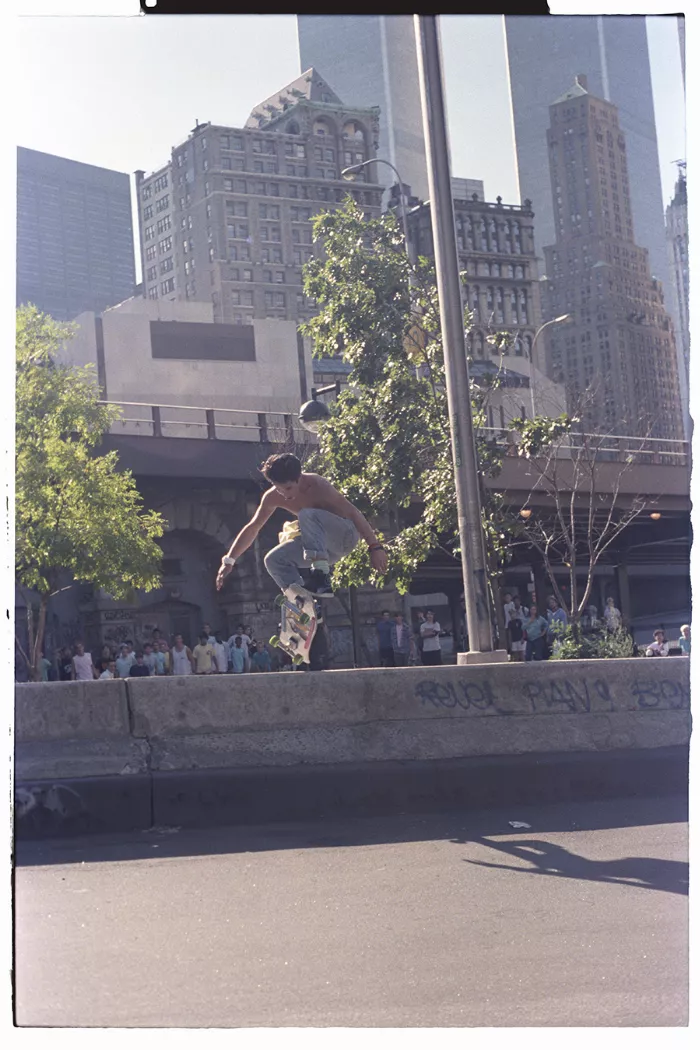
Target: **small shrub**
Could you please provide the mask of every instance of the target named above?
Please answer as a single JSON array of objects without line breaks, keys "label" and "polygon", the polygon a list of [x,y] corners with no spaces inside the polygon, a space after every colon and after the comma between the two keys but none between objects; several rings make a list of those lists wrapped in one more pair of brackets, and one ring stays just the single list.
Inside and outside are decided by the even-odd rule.
[{"label": "small shrub", "polygon": [[569,625],[554,642],[551,659],[565,660],[578,659],[599,659],[626,658],[635,656],[633,637],[623,628],[618,628],[615,632],[602,631],[589,635],[583,634],[579,628]]}]

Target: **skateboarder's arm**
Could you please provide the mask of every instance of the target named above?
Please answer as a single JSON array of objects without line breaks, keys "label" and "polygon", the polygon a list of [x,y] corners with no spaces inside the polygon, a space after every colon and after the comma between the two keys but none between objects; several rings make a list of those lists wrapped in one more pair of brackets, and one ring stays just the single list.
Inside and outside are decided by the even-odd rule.
[{"label": "skateboarder's arm", "polygon": [[253,543],[262,528],[280,504],[280,498],[275,489],[271,488],[265,492],[255,513],[249,522],[238,534],[228,552],[228,556],[235,559],[239,558]]}]

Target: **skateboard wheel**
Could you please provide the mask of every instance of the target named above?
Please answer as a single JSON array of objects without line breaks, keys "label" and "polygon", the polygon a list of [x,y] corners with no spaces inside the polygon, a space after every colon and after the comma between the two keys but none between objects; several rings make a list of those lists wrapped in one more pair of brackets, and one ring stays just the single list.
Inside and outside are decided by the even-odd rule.
[{"label": "skateboard wheel", "polygon": [[279,594],[275,599],[275,604],[279,607],[283,606],[286,602],[286,598],[283,594]]},{"label": "skateboard wheel", "polygon": [[269,640],[269,644],[275,647],[279,646],[280,640],[279,636],[277,635],[273,635]]},{"label": "skateboard wheel", "polygon": [[296,667],[300,665],[304,662],[303,657],[299,654],[298,654],[293,657],[293,663]]},{"label": "skateboard wheel", "polygon": [[299,622],[303,625],[305,625],[310,622],[310,616],[305,613],[301,613],[298,618]]}]

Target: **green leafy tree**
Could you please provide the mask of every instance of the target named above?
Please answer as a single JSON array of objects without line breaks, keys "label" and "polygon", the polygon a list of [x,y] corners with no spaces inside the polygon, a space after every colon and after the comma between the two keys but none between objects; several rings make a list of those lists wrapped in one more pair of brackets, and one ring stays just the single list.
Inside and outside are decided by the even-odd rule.
[{"label": "green leafy tree", "polygon": [[[304,269],[305,292],[317,302],[317,314],[304,327],[318,357],[340,357],[352,366],[347,387],[333,405],[331,418],[321,426],[315,464],[349,499],[376,521],[393,521],[392,534],[383,537],[390,558],[387,578],[381,578],[371,567],[364,543],[335,567],[334,578],[338,586],[355,586],[369,579],[378,586],[392,582],[405,594],[418,566],[438,547],[459,560],[458,527],[438,299],[432,263],[425,259],[410,264],[398,224],[392,214],[368,220],[350,198],[342,208],[315,218],[314,237],[323,244],[323,257],[311,260]],[[508,542],[521,526],[521,520],[507,512],[503,495],[482,487],[483,523],[492,578],[506,555]],[[471,384],[471,404],[476,433],[478,463],[481,477],[498,475],[506,449],[483,436],[488,398],[494,383]],[[502,343],[507,337],[495,334],[492,341]]]},{"label": "green leafy tree", "polygon": [[60,362],[60,349],[74,331],[31,306],[17,311],[16,369],[16,579],[28,605],[27,651],[17,642],[31,678],[38,680],[48,604],[66,572],[77,580],[105,590],[115,598],[126,598],[136,589],[150,590],[158,586],[161,551],[156,541],[164,532],[164,521],[158,513],[145,510],[130,471],[119,471],[117,452],[96,455],[97,446],[119,414],[119,409],[99,402],[100,395],[93,368],[74,368]]}]

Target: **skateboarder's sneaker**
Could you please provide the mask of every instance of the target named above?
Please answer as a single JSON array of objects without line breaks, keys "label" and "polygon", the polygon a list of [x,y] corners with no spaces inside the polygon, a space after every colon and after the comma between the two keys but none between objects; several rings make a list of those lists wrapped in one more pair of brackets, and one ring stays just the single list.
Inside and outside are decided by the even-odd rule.
[{"label": "skateboarder's sneaker", "polygon": [[307,583],[308,590],[315,598],[334,598],[334,593],[329,574],[323,572],[319,570],[313,570],[309,575]]}]

